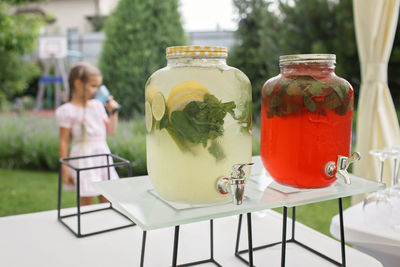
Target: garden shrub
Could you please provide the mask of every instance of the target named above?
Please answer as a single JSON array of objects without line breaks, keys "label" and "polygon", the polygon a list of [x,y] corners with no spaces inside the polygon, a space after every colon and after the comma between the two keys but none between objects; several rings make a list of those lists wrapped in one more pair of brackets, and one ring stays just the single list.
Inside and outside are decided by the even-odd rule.
[{"label": "garden shrub", "polygon": [[144,89],[147,78],[156,70],[166,65],[165,50],[167,46],[182,45],[185,43],[185,35],[181,23],[177,0],[167,0],[163,1],[149,0],[145,1],[137,0],[121,0],[115,10],[107,19],[105,29],[106,37],[99,63],[104,78],[104,82],[122,106],[120,115],[125,118],[130,118],[136,113],[144,114]]},{"label": "garden shrub", "polygon": [[[0,123],[1,127],[0,134],[0,168],[35,169],[57,171],[59,166],[58,141],[58,135],[59,131],[54,117],[41,117],[30,115],[16,115],[4,114],[0,116]],[[120,121],[116,135],[108,137],[108,142],[111,152],[131,161],[133,164],[133,176],[147,174],[146,164],[145,131],[144,121],[140,118],[136,120],[128,122]],[[122,168],[121,176],[128,174]]]},{"label": "garden shrub", "polygon": [[24,59],[24,55],[33,51],[36,44],[40,28],[44,22],[42,18],[34,14],[27,14],[15,13],[11,8],[11,4],[21,4],[27,1],[21,0],[8,0],[4,1],[0,1],[0,110],[6,110],[8,107],[8,101],[10,101],[17,95],[22,94],[29,84],[32,79],[40,74],[40,68],[33,62],[28,62]]}]

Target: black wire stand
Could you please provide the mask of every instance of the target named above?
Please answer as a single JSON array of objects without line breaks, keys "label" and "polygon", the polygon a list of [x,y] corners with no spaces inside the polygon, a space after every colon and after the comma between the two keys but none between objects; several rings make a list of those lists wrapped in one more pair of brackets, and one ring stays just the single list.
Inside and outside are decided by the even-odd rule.
[{"label": "black wire stand", "polygon": [[[210,220],[210,258],[208,259],[182,264],[177,264],[178,247],[179,239],[179,233],[180,225],[176,225],[174,231],[173,257],[172,260],[172,267],[183,267],[190,266],[199,265],[207,263],[213,263],[215,266],[222,267],[214,258],[214,248],[213,239],[214,235],[213,226],[213,220]],[[141,254],[140,267],[144,267],[144,259],[145,251],[146,239],[147,231],[143,231],[142,240],[142,247]]]},{"label": "black wire stand", "polygon": [[[297,207],[292,207],[292,234],[291,238],[287,240],[286,236],[287,230],[287,207],[284,205],[283,210],[282,241],[277,242],[264,245],[253,248],[252,241],[251,213],[247,213],[248,239],[248,249],[243,250],[239,250],[240,234],[243,214],[239,215],[238,227],[236,243],[235,252],[235,256],[241,260],[241,261],[250,266],[254,266],[253,263],[253,251],[264,249],[275,246],[280,244],[282,245],[281,252],[281,267],[285,267],[286,257],[286,243],[293,243],[300,246],[305,249],[330,262],[335,265],[346,267],[345,247],[344,228],[343,217],[343,213],[342,198],[338,198],[340,229],[341,255],[342,259],[341,263],[304,244],[299,241],[295,239],[296,208]],[[245,253],[249,253],[249,260],[247,260],[240,255]]]},{"label": "black wire stand", "polygon": [[[100,154],[76,157],[60,158],[59,177],[58,190],[58,194],[57,217],[59,222],[60,222],[78,238],[90,236],[103,233],[125,228],[137,225],[132,222],[129,218],[113,207],[111,201],[108,207],[90,210],[88,211],[81,211],[80,200],[80,176],[82,172],[94,169],[107,168],[108,181],[110,178],[110,167],[124,167],[124,166],[128,168],[128,176],[132,176],[132,167],[130,161],[111,153],[103,153],[105,154]],[[125,225],[87,233],[83,234],[82,233],[81,216],[91,213],[105,211],[107,210],[112,210],[129,221],[129,223]],[[62,189],[62,165],[64,164],[75,171],[76,171],[76,177],[77,207],[77,211],[78,212],[66,215],[61,215]],[[94,157],[105,157],[107,163],[106,165],[96,166],[84,168],[78,168],[74,166],[69,162],[76,160],[87,158],[92,158]],[[77,226],[76,231],[69,226],[64,220],[65,218],[76,217],[77,219]],[[113,163],[110,163],[110,158],[113,159]]]}]

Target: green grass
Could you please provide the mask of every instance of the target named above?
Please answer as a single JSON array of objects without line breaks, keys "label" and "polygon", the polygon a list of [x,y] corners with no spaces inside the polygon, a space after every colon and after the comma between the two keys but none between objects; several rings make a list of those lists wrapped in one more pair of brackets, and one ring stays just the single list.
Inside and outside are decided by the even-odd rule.
[{"label": "green grass", "polygon": [[[0,217],[56,209],[57,207],[58,174],[54,172],[33,171],[0,169]],[[297,220],[324,234],[329,235],[329,229],[331,218],[338,213],[338,209],[337,200],[332,200],[298,207],[296,210],[296,216]],[[63,207],[72,207],[76,205],[76,193],[69,191],[63,191]],[[345,209],[350,206],[350,198],[345,198],[343,204]],[[280,212],[282,209],[275,209]]]},{"label": "green grass", "polygon": [[[49,210],[58,208],[57,207],[58,174],[54,172],[32,171],[0,169],[0,216],[5,216]],[[75,192],[63,192],[63,207],[71,207],[75,205]]]}]

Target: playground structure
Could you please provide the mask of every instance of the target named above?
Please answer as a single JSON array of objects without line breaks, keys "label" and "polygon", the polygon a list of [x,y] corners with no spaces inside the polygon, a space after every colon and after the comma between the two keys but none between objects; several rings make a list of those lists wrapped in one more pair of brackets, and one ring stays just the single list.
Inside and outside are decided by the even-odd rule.
[{"label": "playground structure", "polygon": [[52,92],[51,84],[54,84],[54,108],[56,108],[63,102],[67,102],[69,95],[68,75],[65,67],[64,60],[67,56],[67,39],[64,37],[53,37],[41,37],[39,40],[39,59],[43,61],[44,65],[44,69],[39,82],[38,91],[36,97],[35,106],[34,110],[37,111],[43,107],[43,100],[45,93],[51,98]]}]

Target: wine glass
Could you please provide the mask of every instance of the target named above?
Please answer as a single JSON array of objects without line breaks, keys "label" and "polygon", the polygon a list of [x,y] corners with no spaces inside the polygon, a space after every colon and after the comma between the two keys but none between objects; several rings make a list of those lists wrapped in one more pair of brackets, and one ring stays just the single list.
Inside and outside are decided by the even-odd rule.
[{"label": "wine glass", "polygon": [[[395,167],[395,172],[394,183],[393,187],[397,190],[400,191],[399,174],[400,167],[400,163],[398,159],[400,158],[400,155],[397,159],[397,166],[395,163],[394,169]],[[392,148],[397,151],[400,152],[400,146],[393,146]]]},{"label": "wine glass", "polygon": [[396,198],[400,197],[400,189],[397,185],[398,168],[398,160],[400,156],[400,147],[396,146],[390,148],[384,149],[384,153],[388,156],[387,157],[394,160],[394,164],[392,173],[391,182],[391,186],[386,188],[384,192],[390,197],[394,197]]},{"label": "wine glass", "polygon": [[[387,194],[383,190],[379,190],[368,195],[364,200],[363,204],[363,208],[364,208],[369,204],[372,202],[376,202],[377,205],[381,203],[390,203],[390,199]],[[383,181],[383,173],[384,161],[391,155],[384,150],[373,149],[375,150],[370,150],[369,153],[375,157],[379,157],[378,158],[380,162],[379,169],[379,182],[382,183]]]}]

